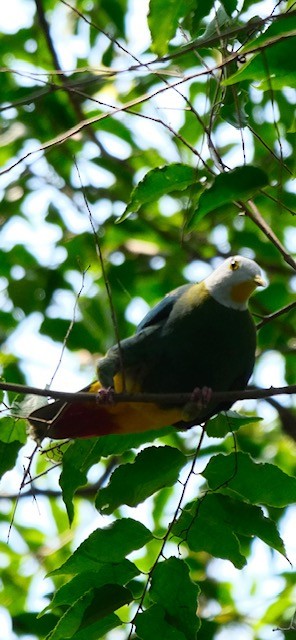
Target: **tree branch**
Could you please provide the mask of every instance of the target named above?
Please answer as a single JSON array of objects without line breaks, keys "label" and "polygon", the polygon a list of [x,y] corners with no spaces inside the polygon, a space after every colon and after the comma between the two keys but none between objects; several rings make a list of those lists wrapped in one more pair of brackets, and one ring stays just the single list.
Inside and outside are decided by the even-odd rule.
[{"label": "tree branch", "polygon": [[[85,116],[82,110],[77,94],[68,87],[68,80],[63,71],[58,58],[50,32],[49,26],[47,22],[43,4],[43,0],[35,0],[36,8],[39,21],[42,30],[47,44],[48,49],[52,58],[55,69],[57,71],[62,83],[63,88],[67,93],[77,118],[80,121],[84,120]],[[99,141],[91,127],[87,131],[89,137],[98,147],[103,155],[109,155]]]},{"label": "tree branch", "polygon": [[266,324],[275,319],[276,319],[285,314],[296,308],[296,301],[295,301],[291,303],[273,313],[270,314],[266,316],[256,325],[256,329],[259,330]]},{"label": "tree branch", "polygon": [[[75,494],[80,497],[90,497],[95,495],[106,482],[120,459],[118,456],[113,456],[107,465],[105,470],[100,478],[95,483],[80,487],[75,492]],[[24,492],[20,492],[12,494],[0,493],[0,500],[16,500],[31,497],[43,496],[49,498],[56,498],[62,496],[62,490],[36,488],[33,483],[35,478],[32,480],[30,489]]]},{"label": "tree branch", "polygon": [[279,416],[280,420],[282,424],[282,427],[285,433],[296,441],[296,412],[291,408],[286,407],[281,405],[278,401],[273,398],[269,398],[266,400],[268,404],[274,408],[277,412]]},{"label": "tree branch", "polygon": [[241,201],[238,202],[239,207],[244,211],[245,215],[251,219],[255,224],[274,245],[279,251],[287,264],[292,267],[293,270],[296,271],[296,261],[292,257],[286,250],[283,244],[279,240],[276,235],[271,228],[264,219],[258,210],[253,201],[249,200],[247,204]]},{"label": "tree branch", "polygon": [[[18,384],[0,382],[0,389],[6,391],[10,391],[22,394],[28,394],[62,400],[73,403],[81,403],[85,402],[97,404],[99,403],[103,404],[107,401],[99,397],[97,393],[92,393],[84,391],[75,392],[73,393],[45,389],[41,389],[36,387]],[[229,391],[213,391],[212,396],[213,402],[234,402],[238,400],[263,399],[279,395],[289,395],[296,394],[296,384],[280,387],[274,387],[257,389],[249,388],[243,390]],[[122,402],[137,403],[157,403],[178,404],[182,405],[192,401],[192,393],[114,393],[112,400],[115,404]],[[106,404],[110,403],[109,399]]]},{"label": "tree branch", "polygon": [[[117,113],[122,113],[135,106],[146,103],[151,99],[169,90],[196,79],[220,70],[233,61],[236,61],[240,54],[236,53],[231,53],[228,58],[210,68],[199,72],[195,72],[174,81],[154,90],[129,101],[125,104],[117,107],[112,111],[104,113],[81,120],[78,124],[40,145],[39,148],[29,151],[13,162],[10,166],[6,167],[0,171],[0,175],[4,175],[27,159],[41,151],[45,152],[55,146],[61,145],[69,139],[86,128],[99,121]],[[243,53],[248,54],[257,53],[287,38],[291,34],[284,34],[266,42],[261,45],[252,46]],[[287,261],[288,262],[296,271],[296,263]],[[292,258],[285,251],[283,246],[284,253],[292,262]]]}]

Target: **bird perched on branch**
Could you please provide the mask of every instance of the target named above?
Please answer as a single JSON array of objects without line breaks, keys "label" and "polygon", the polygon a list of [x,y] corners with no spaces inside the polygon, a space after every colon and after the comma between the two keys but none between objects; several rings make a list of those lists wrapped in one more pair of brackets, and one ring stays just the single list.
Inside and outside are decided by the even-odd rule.
[{"label": "bird perched on branch", "polygon": [[[256,337],[255,325],[247,307],[249,298],[257,286],[265,286],[259,266],[253,261],[240,255],[227,259],[203,281],[197,284],[186,284],[167,294],[145,317],[140,324],[135,335],[122,341],[110,349],[98,365],[98,379],[83,391],[104,394],[103,389],[110,388],[116,393],[124,391],[131,393],[193,393],[192,402],[182,406],[175,404],[132,402],[90,402],[72,403],[59,400],[44,406],[31,413],[28,418],[33,437],[40,440],[46,436],[59,439],[68,438],[92,437],[115,433],[119,434],[157,429],[170,425],[187,428],[205,421],[217,412],[229,408],[229,405],[215,403],[211,398],[211,391],[227,391],[244,389],[252,373],[255,359]],[[197,389],[205,389],[201,394],[201,402],[195,401],[198,396]]]}]

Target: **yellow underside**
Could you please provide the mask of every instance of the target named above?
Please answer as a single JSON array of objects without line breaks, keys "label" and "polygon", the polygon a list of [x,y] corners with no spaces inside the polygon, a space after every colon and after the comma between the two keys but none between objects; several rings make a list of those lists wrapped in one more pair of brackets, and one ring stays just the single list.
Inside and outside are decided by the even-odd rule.
[{"label": "yellow underside", "polygon": [[[182,407],[172,408],[165,409],[156,404],[151,403],[129,402],[122,402],[111,405],[107,405],[108,409],[108,415],[113,418],[117,428],[117,433],[135,433],[150,430],[158,429],[178,422],[184,419],[184,416]],[[129,393],[137,393],[141,392],[139,385],[135,381],[125,380],[125,390]],[[123,392],[122,377],[118,373],[114,378],[114,388],[116,393]],[[90,392],[96,393],[103,387],[98,380],[90,386]]]}]

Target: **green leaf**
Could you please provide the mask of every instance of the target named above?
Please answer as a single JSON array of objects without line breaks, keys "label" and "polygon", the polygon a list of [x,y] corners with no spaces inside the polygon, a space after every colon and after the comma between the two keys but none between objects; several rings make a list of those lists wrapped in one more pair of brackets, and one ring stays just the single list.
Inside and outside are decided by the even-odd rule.
[{"label": "green leaf", "polygon": [[160,168],[159,167],[148,172],[133,190],[130,201],[125,210],[117,222],[121,222],[127,218],[129,214],[137,212],[143,204],[156,201],[161,197],[173,191],[182,191],[192,184],[196,182],[196,170],[190,166],[179,163],[174,163]]},{"label": "green leaf", "polygon": [[229,27],[231,23],[229,16],[226,12],[224,8],[221,4],[215,12],[213,18],[209,21],[203,34],[196,40],[196,44],[202,46],[202,43],[205,42],[214,40],[218,37],[220,37],[221,32]]},{"label": "green leaf", "polygon": [[97,529],[80,545],[62,566],[50,573],[50,575],[71,574],[75,574],[86,571],[97,571],[103,563],[117,563],[124,559],[129,553],[146,545],[153,537],[150,531],[141,523],[129,518],[123,518],[114,522],[109,526],[103,529]]},{"label": "green leaf", "polygon": [[[273,84],[273,80],[278,81],[279,78],[286,77],[289,82],[293,80],[294,61],[290,51],[295,47],[296,39],[296,23],[295,16],[287,14],[285,18],[278,22],[276,21],[261,35],[254,40],[248,43],[241,51],[241,55],[247,55],[249,51],[253,52],[255,48],[258,48],[258,53],[252,53],[250,59],[246,61],[238,71],[221,83],[226,86],[245,80],[257,81],[261,80],[266,81],[265,87],[269,89]],[[265,45],[262,52],[259,49]]]},{"label": "green leaf", "polygon": [[[261,31],[256,39],[256,45],[269,44],[274,41],[276,42],[276,38],[278,37],[283,40],[287,37],[295,36],[296,28],[296,16],[294,12],[287,12],[286,15],[282,14],[280,20],[275,20],[270,23],[268,29]],[[243,52],[248,51],[249,47],[253,48],[253,42],[249,40],[242,50]],[[260,20],[259,16],[256,18]]]},{"label": "green leaf", "polygon": [[268,184],[268,176],[260,169],[253,166],[243,166],[226,173],[219,174],[208,189],[203,192],[199,200],[198,206],[189,223],[189,228],[192,229],[205,215],[226,204],[241,200],[245,201],[252,197],[259,189]]},{"label": "green leaf", "polygon": [[15,465],[18,453],[22,445],[18,440],[10,443],[5,443],[0,440],[0,479],[5,472],[13,468]]},{"label": "green leaf", "polygon": [[83,616],[84,612],[91,602],[92,600],[92,590],[89,590],[66,611],[59,620],[57,624],[52,631],[47,637],[46,635],[46,640],[63,640],[66,638],[71,638],[75,633],[78,629]]},{"label": "green leaf", "polygon": [[150,0],[149,6],[148,23],[150,29],[152,40],[152,49],[157,55],[162,56],[168,51],[168,43],[175,35],[179,20],[183,16],[188,14],[195,3],[191,0]]},{"label": "green leaf", "polygon": [[189,511],[184,509],[181,516],[174,526],[173,533],[182,539],[184,539],[191,550],[196,552],[205,551],[216,557],[230,560],[236,567],[241,569],[246,563],[246,559],[241,552],[239,541],[233,530],[230,514],[225,511],[219,495],[213,494],[207,494],[203,499],[196,501]]},{"label": "green leaf", "polygon": [[[238,534],[251,537],[256,536],[272,548],[277,550],[280,553],[285,556],[285,548],[274,521],[265,516],[261,508],[233,498],[225,495],[216,494],[215,496],[220,504],[223,508],[226,520],[228,517],[234,529]],[[213,507],[216,508],[216,500]]]},{"label": "green leaf", "polygon": [[167,622],[179,631],[183,633],[187,640],[195,640],[197,632],[200,626],[200,621],[196,614],[197,606],[197,598],[200,591],[199,587],[193,583],[189,576],[189,567],[183,560],[172,557],[157,565],[153,573],[150,594],[151,599],[156,603],[162,606],[165,611],[165,617]]},{"label": "green leaf", "polygon": [[89,441],[80,439],[75,441],[75,443],[67,449],[63,456],[63,468],[60,476],[59,483],[61,487],[63,500],[65,504],[70,524],[73,522],[74,512],[73,498],[74,494],[78,488],[87,484],[87,473],[90,467],[96,462],[98,462],[98,458],[94,452],[96,445],[97,439]]},{"label": "green leaf", "polygon": [[86,628],[91,624],[103,618],[112,613],[124,605],[129,604],[132,599],[132,595],[129,589],[117,584],[105,584],[101,587],[93,589],[93,597],[92,601],[88,606],[83,615],[80,626],[82,628]]},{"label": "green leaf", "polygon": [[209,14],[211,10],[215,0],[203,0],[203,2],[197,2],[194,9],[192,13],[191,24],[191,28],[190,30],[193,36],[198,35],[200,32],[202,19]]},{"label": "green leaf", "polygon": [[166,640],[186,640],[186,636],[180,631],[170,624],[166,619],[166,611],[159,605],[156,604],[151,607],[136,617],[135,622],[137,636],[142,640]]},{"label": "green leaf", "polygon": [[97,572],[87,571],[81,572],[65,584],[60,587],[55,593],[51,603],[43,610],[42,615],[50,609],[53,609],[62,605],[69,605],[81,597],[89,588],[100,587],[106,584],[125,584],[137,576],[140,572],[134,564],[125,558],[122,562],[114,563],[107,563],[100,566]]},{"label": "green leaf", "polygon": [[[279,4],[273,15],[256,0],[188,0],[150,1],[155,51],[168,50],[169,56],[160,64],[144,45],[136,61],[118,50],[117,41],[130,51],[132,31],[148,27],[143,3],[125,0],[77,1],[78,13],[59,14],[59,0],[48,0],[42,3],[53,32],[62,17],[66,26],[64,48],[71,48],[79,33],[78,63],[66,68],[66,82],[55,72],[47,41],[41,36],[35,2],[28,2],[26,15],[3,27],[0,43],[2,61],[0,166],[6,171],[1,182],[0,319],[0,366],[8,382],[27,383],[32,377],[50,380],[53,370],[46,343],[54,355],[60,347],[51,343],[55,338],[75,353],[65,354],[59,370],[68,391],[78,366],[92,377],[93,363],[90,354],[103,354],[114,342],[114,329],[84,195],[87,200],[95,223],[109,281],[121,340],[129,335],[143,299],[150,305],[187,280],[199,279],[198,267],[215,266],[216,257],[234,252],[252,256],[266,271],[272,285],[251,298],[252,313],[266,316],[292,303],[295,296],[295,276],[272,241],[246,216],[239,216],[235,200],[219,205],[219,191],[213,194],[211,209],[189,236],[183,226],[197,207],[200,196],[226,164],[233,169],[246,161],[268,174],[269,185],[255,193],[255,203],[267,224],[291,256],[295,253],[295,225],[296,197],[291,176],[295,163],[296,124],[293,120],[296,80],[294,46],[296,21],[291,1]],[[157,440],[166,430],[52,444],[52,453],[35,454],[32,471],[39,489],[51,494],[53,466],[61,461],[61,448],[71,448],[65,459],[60,483],[70,519],[77,508],[77,517],[69,534],[65,504],[57,497],[45,498],[48,528],[36,512],[36,526],[43,528],[40,533],[28,526],[26,509],[18,508],[14,526],[17,544],[0,541],[1,573],[0,605],[13,620],[15,636],[45,637],[67,611],[74,607],[58,632],[63,639],[70,635],[76,640],[126,638],[130,631],[139,638],[140,622],[146,639],[187,640],[185,615],[183,629],[172,617],[182,617],[181,606],[175,612],[161,601],[161,584],[171,606],[176,582],[168,570],[169,580],[149,581],[146,594],[142,592],[173,514],[181,485],[164,487],[148,499],[150,528],[157,538],[128,555],[117,562],[100,562],[100,544],[81,560],[82,573],[61,575],[50,578],[49,590],[57,594],[47,615],[23,614],[28,600],[39,603],[38,593],[44,593],[41,571],[27,570],[26,558],[42,554],[42,567],[47,573],[63,564],[79,543],[74,543],[92,511],[93,496],[89,490],[76,500],[77,488],[92,482],[95,469],[114,464],[101,456],[118,456],[114,467],[134,460],[142,444],[175,446],[190,460],[195,452],[198,427],[181,434],[169,427],[164,443]],[[218,555],[254,557],[253,535],[284,554],[274,523],[263,516],[262,511],[281,523],[290,509],[254,505],[225,484],[200,512],[205,534],[199,545],[208,545]],[[247,623],[230,570],[226,580],[207,571],[211,558],[204,548],[196,552],[186,546],[186,537],[199,513],[197,503],[183,514],[181,538],[171,538],[160,559],[165,576],[167,557],[184,558],[195,579],[202,578],[202,609],[215,619],[205,618],[196,639],[209,640],[232,631],[240,639]],[[239,450],[247,451],[257,461],[276,464],[292,477],[295,472],[295,451],[291,439],[296,426],[293,406],[281,406],[281,397],[275,403],[267,430],[254,423],[238,429]],[[295,313],[291,308],[258,331],[257,363],[271,386],[278,369],[290,385],[296,380]],[[287,569],[282,572],[278,595],[271,606],[263,602],[264,577],[256,570],[243,593],[248,593],[254,634],[290,626],[295,575]],[[168,190],[156,181],[137,204],[137,212],[120,225],[113,224],[130,201],[132,190],[143,176],[171,161],[196,170],[187,187],[181,190],[183,175],[174,168]],[[99,600],[103,585],[117,585],[131,589],[135,602],[96,620],[94,592]],[[3,426],[0,437],[8,446],[3,448],[2,470],[14,464],[19,474],[26,450],[12,451],[13,440],[23,442],[24,430],[18,422],[13,430]],[[230,435],[225,442],[212,437],[199,454],[199,473],[214,454],[234,452]],[[212,436],[221,436],[243,424],[237,419],[220,418],[207,425]],[[2,494],[15,494],[19,488],[16,474],[6,473],[2,485]],[[94,510],[95,528],[133,512],[123,505],[111,518],[100,518]],[[144,594],[142,605],[138,629],[123,629],[119,617],[131,621]],[[1,515],[2,527],[8,529],[13,506],[5,498]],[[111,608],[121,603],[119,590],[111,588]],[[218,166],[209,148],[208,133],[222,163]],[[82,606],[75,622],[79,601],[91,589],[90,601]],[[44,348],[32,348],[41,329]],[[13,401],[13,394],[5,392],[2,416],[6,414],[6,400]],[[114,37],[108,41],[97,31],[95,24]],[[50,140],[54,142],[33,156],[31,152]],[[253,490],[252,467],[245,490]],[[203,487],[192,478],[191,492]],[[281,478],[270,483],[272,492],[281,482]],[[190,617],[194,601],[184,607]],[[96,71],[98,44],[102,55]],[[230,551],[226,545],[226,536],[232,535]],[[75,154],[82,184],[72,159]],[[272,552],[270,564],[279,567]],[[10,171],[9,166],[20,159],[20,164]],[[133,510],[142,512],[145,501]],[[236,18],[229,17],[237,4]]]},{"label": "green leaf", "polygon": [[234,411],[229,410],[229,411],[221,413],[216,416],[209,421],[207,425],[206,432],[209,437],[222,438],[228,433],[237,431],[240,427],[249,424],[263,420],[257,416],[245,416],[238,413]]},{"label": "green leaf", "polygon": [[288,73],[283,73],[279,75],[273,75],[270,77],[267,76],[265,80],[262,80],[258,86],[259,91],[270,91],[271,89],[275,91],[285,88],[289,87],[290,88],[296,88],[296,80],[295,73],[291,72],[290,73],[286,72]]},{"label": "green leaf", "polygon": [[111,455],[119,455],[131,449],[137,448],[146,443],[170,434],[175,431],[173,427],[169,426],[162,429],[148,431],[140,433],[130,433],[117,435],[103,436],[96,440],[97,445],[95,450],[99,455],[101,457],[107,457]]},{"label": "green leaf", "polygon": [[249,117],[245,110],[246,100],[245,98],[240,98],[240,96],[236,96],[236,100],[232,102],[226,103],[222,106],[220,112],[220,116],[227,122],[236,128],[240,130],[248,124]]},{"label": "green leaf", "polygon": [[236,8],[238,2],[236,1],[238,0],[221,0],[222,5],[223,4],[225,10],[228,14],[230,17],[232,13]]},{"label": "green leaf", "polygon": [[[100,638],[106,631],[106,625],[108,630],[122,623],[114,613],[110,619],[109,614],[114,612],[113,611],[130,602],[131,594],[127,589],[119,585],[108,584],[101,588],[88,590],[84,595],[73,603],[60,619],[58,623],[53,630],[47,637],[47,640],[62,640],[73,637],[78,638]],[[104,624],[97,625],[100,620]]]},{"label": "green leaf", "polygon": [[186,462],[186,458],[178,449],[166,446],[147,448],[139,453],[134,462],[119,466],[114,472],[107,487],[99,490],[96,500],[96,507],[104,513],[109,514],[113,512],[118,506],[125,504],[133,507],[142,502],[148,497],[163,487],[175,484],[178,478],[180,470]]},{"label": "green leaf", "polygon": [[[77,321],[75,322],[67,340],[67,345],[69,349],[77,350],[81,348],[89,349],[90,351],[94,348],[95,340],[86,323]],[[43,334],[48,335],[54,340],[62,342],[69,328],[69,321],[61,318],[57,318],[45,317],[40,328],[40,333]]]},{"label": "green leaf", "polygon": [[78,488],[87,484],[87,474],[89,470],[94,464],[98,463],[101,457],[108,457],[112,455],[119,455],[132,448],[136,448],[144,443],[152,441],[164,435],[167,435],[172,432],[172,427],[166,427],[160,430],[153,430],[140,433],[136,433],[117,435],[103,436],[99,438],[92,438],[84,440],[78,439],[69,446],[63,457],[63,467],[60,478],[60,485],[62,489],[64,503],[65,503],[70,524],[72,523],[74,515],[74,510],[73,497]]},{"label": "green leaf", "polygon": [[82,629],[77,631],[72,638],[75,640],[97,640],[100,638],[106,639],[108,632],[123,624],[122,622],[116,614],[112,613],[103,618],[88,626],[87,629],[82,628]]},{"label": "green leaf", "polygon": [[[295,87],[295,76],[293,79],[292,59],[291,55],[289,57],[289,52],[291,53],[291,47],[295,47],[296,43],[296,38],[290,38],[288,41],[279,43],[273,46],[271,50],[267,50],[263,55],[260,53],[256,54],[242,66],[240,70],[235,73],[222,83],[226,86],[247,80],[259,81],[263,81],[259,88],[263,89],[277,88],[280,77],[287,83]],[[274,78],[275,84],[272,83]]]},{"label": "green leaf", "polygon": [[90,625],[85,629],[83,628],[76,633],[72,636],[73,640],[98,640],[98,638],[107,638],[107,633],[113,629],[122,625],[122,622],[115,613],[111,613],[110,615],[97,621]]},{"label": "green leaf", "polygon": [[32,635],[42,638],[47,635],[52,628],[56,625],[58,619],[56,615],[50,613],[40,619],[36,612],[24,612],[13,616],[12,622],[13,626],[13,630],[15,634],[18,634],[18,637],[27,635],[26,636]]},{"label": "green leaf", "polygon": [[0,423],[0,439],[2,442],[9,443],[17,441],[23,444],[27,441],[26,426],[26,422],[25,420],[8,417],[9,418],[3,418]]},{"label": "green leaf", "polygon": [[215,490],[225,484],[225,487],[228,492],[238,494],[253,504],[263,504],[276,507],[282,507],[292,504],[296,501],[296,478],[289,476],[276,466],[268,463],[255,463],[247,453],[237,452],[226,456],[222,454],[212,457],[202,474],[207,480],[211,489]]},{"label": "green leaf", "polygon": [[203,498],[192,503],[185,508],[181,516],[174,527],[174,533],[180,537],[185,539],[190,549],[197,551],[204,550],[217,557],[227,558],[240,568],[245,563],[241,560],[238,536],[242,535],[251,537],[256,536],[263,540],[268,545],[285,556],[285,550],[283,542],[273,521],[264,515],[261,508],[219,493],[213,494],[209,493]]}]

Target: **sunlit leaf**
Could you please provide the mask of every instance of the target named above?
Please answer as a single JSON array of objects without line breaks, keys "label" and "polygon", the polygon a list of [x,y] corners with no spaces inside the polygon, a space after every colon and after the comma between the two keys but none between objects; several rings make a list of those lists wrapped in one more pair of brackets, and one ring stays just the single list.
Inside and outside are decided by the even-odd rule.
[{"label": "sunlit leaf", "polygon": [[15,466],[16,461],[18,453],[22,445],[18,440],[11,442],[7,443],[0,441],[0,478],[7,471]]},{"label": "sunlit leaf", "polygon": [[253,196],[259,189],[268,184],[268,177],[262,170],[253,166],[243,166],[226,173],[220,174],[216,177],[211,185],[200,197],[198,206],[189,223],[189,228],[193,229],[205,215],[228,203],[234,203],[238,200],[247,200]]},{"label": "sunlit leaf", "polygon": [[221,413],[214,417],[208,422],[206,430],[208,436],[212,437],[221,438],[225,436],[228,433],[237,431],[240,427],[249,424],[262,420],[257,416],[245,416],[234,411],[229,410],[229,411]]},{"label": "sunlit leaf", "polygon": [[0,423],[0,440],[6,443],[10,443],[14,441],[18,441],[23,444],[27,441],[26,424],[25,420],[18,419],[7,417],[9,418],[2,419]]},{"label": "sunlit leaf", "polygon": [[147,173],[134,189],[131,195],[130,201],[118,222],[125,220],[130,213],[134,213],[138,211],[142,205],[151,202],[155,202],[161,197],[173,191],[182,191],[195,182],[198,177],[194,168],[186,165],[176,163],[169,165],[154,169]]},{"label": "sunlit leaf", "polygon": [[[113,345],[133,333],[145,310],[180,285],[200,280],[226,256],[240,254],[256,259],[270,285],[249,299],[255,321],[283,309],[257,332],[256,374],[264,386],[277,386],[277,372],[290,385],[296,381],[295,336],[295,272],[294,268],[296,196],[293,181],[295,151],[295,56],[296,20],[292,2],[276,4],[275,12],[258,0],[166,0],[150,0],[150,4],[125,0],[78,1],[73,10],[57,0],[29,3],[25,13],[6,2],[1,28],[0,178],[1,182],[0,247],[0,373],[7,382],[45,386],[53,380],[54,389],[76,390],[96,378],[96,361]],[[212,640],[217,636],[244,635],[246,624],[250,635],[274,636],[273,629],[289,629],[293,616],[294,571],[280,569],[276,553],[284,554],[293,530],[291,505],[295,498],[295,445],[296,419],[291,395],[246,404],[253,416],[219,415],[208,422],[201,447],[199,426],[181,432],[173,427],[157,431],[42,444],[32,461],[28,459],[35,443],[26,440],[24,421],[4,418],[16,395],[8,392],[1,395],[0,450],[2,540],[0,606],[5,612],[4,635],[65,638],[92,640],[134,636],[144,640]],[[271,550],[268,574],[256,570],[257,539]],[[260,596],[268,592],[276,569],[278,590],[275,603]],[[261,227],[240,209],[240,201],[261,215]],[[105,513],[114,509],[112,517],[98,515],[93,504],[97,485],[104,487],[96,502]],[[197,631],[195,579],[200,585],[199,612],[203,626]],[[198,456],[181,505],[179,501],[198,445]],[[250,559],[249,582],[237,571]],[[268,408],[259,424],[255,418],[263,403]],[[239,600],[242,583],[249,614]],[[110,288],[114,312],[107,298],[106,281]],[[26,468],[26,485],[16,501]],[[34,610],[50,603],[40,618]],[[235,581],[227,566],[230,561],[235,565]],[[43,577],[57,569],[57,575],[44,582]],[[140,524],[148,520],[151,532]],[[105,275],[98,254],[101,250]]]},{"label": "sunlit leaf", "polygon": [[[253,81],[266,80],[266,89],[271,86],[274,78],[283,77],[287,76],[288,78],[293,75],[293,61],[290,54],[291,50],[295,45],[296,39],[296,23],[295,16],[287,14],[287,17],[279,23],[273,22],[265,32],[256,39],[256,44],[248,42],[241,52],[242,56],[246,55],[248,51],[252,51],[251,59],[247,59],[240,69],[224,82],[225,86],[249,79]],[[258,53],[255,51],[258,47]]]},{"label": "sunlit leaf", "polygon": [[149,7],[148,22],[152,38],[152,49],[160,56],[166,53],[168,49],[168,42],[174,37],[178,24],[179,19],[188,13],[195,3],[191,0],[186,3],[186,0],[167,0],[166,2],[163,0],[150,0]]}]

